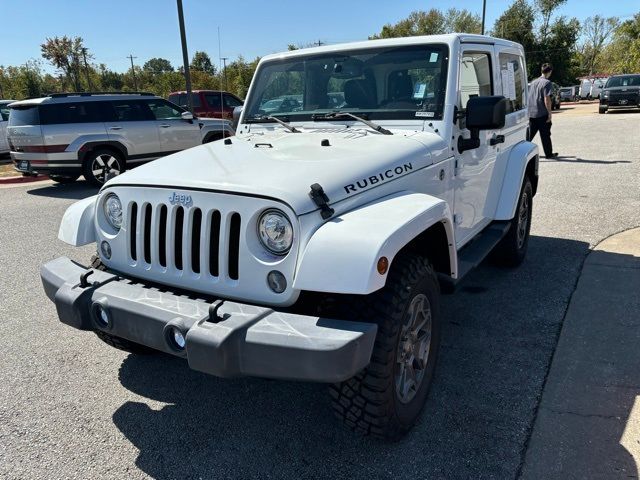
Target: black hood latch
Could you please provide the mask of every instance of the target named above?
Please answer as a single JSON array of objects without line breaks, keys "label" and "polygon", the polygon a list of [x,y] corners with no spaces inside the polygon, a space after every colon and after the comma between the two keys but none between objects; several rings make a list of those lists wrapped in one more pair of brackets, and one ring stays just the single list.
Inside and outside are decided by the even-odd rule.
[{"label": "black hood latch", "polygon": [[329,206],[329,198],[325,193],[321,185],[317,183],[310,186],[311,190],[309,193],[309,195],[316,205],[320,208],[321,212],[320,212],[323,219],[327,219],[331,217],[334,213],[334,209]]}]

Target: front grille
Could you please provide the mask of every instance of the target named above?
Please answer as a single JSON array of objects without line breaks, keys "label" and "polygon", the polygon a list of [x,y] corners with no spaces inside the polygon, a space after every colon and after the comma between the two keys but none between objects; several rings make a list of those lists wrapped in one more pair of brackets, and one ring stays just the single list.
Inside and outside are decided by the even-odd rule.
[{"label": "front grille", "polygon": [[149,203],[130,202],[128,208],[128,232],[129,258],[139,266],[157,267],[166,273],[192,273],[198,275],[207,274],[213,277],[223,276],[232,280],[239,280],[239,259],[241,228],[241,214],[236,212],[222,212],[216,209],[205,210],[198,208],[188,208],[166,204],[153,205]]},{"label": "front grille", "polygon": [[610,102],[618,102],[621,100],[625,100],[629,103],[633,103],[634,104],[638,102],[639,97],[638,93],[634,92],[611,92],[610,97]]}]

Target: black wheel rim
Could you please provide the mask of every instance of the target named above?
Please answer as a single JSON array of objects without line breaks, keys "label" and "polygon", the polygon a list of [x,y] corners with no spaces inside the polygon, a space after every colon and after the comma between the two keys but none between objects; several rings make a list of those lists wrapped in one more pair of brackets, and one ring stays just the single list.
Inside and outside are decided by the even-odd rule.
[{"label": "black wheel rim", "polygon": [[518,215],[517,232],[517,247],[519,250],[522,249],[525,244],[527,236],[527,232],[529,221],[529,215],[530,205],[528,192],[524,191],[520,203]]},{"label": "black wheel rim", "polygon": [[415,396],[421,387],[427,368],[431,346],[432,332],[432,318],[430,302],[425,294],[418,294],[412,300],[407,309],[401,329],[396,354],[395,385],[397,398],[402,403],[409,403]]}]

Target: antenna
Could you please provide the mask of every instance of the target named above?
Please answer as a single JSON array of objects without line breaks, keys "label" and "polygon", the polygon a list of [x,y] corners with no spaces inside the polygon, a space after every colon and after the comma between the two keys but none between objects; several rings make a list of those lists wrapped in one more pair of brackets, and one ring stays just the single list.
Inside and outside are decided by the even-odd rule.
[{"label": "antenna", "polygon": [[[221,118],[225,119],[224,110],[223,95],[222,88],[222,84],[220,90],[219,88],[220,100]],[[221,49],[221,41],[220,28],[218,25],[217,29],[218,33],[218,37],[219,69],[221,60],[222,62]],[[226,84],[226,62],[227,56],[224,60],[225,62],[225,70],[223,70],[224,74],[225,82],[225,91],[227,87]],[[225,131],[223,128],[223,138],[225,138]]]}]

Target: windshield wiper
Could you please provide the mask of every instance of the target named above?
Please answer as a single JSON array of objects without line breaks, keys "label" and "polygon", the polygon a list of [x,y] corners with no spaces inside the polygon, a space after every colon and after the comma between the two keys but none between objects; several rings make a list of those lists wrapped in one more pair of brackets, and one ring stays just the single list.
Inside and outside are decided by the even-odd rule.
[{"label": "windshield wiper", "polygon": [[385,128],[361,117],[353,114],[349,112],[333,112],[327,114],[323,116],[314,116],[314,120],[324,120],[337,119],[343,117],[349,117],[356,120],[361,122],[378,132],[385,135],[393,135],[393,133]]},{"label": "windshield wiper", "polygon": [[261,122],[268,121],[272,121],[277,123],[284,127],[288,130],[293,133],[300,133],[300,131],[293,126],[286,122],[274,116],[256,115],[248,121],[257,121]]}]

